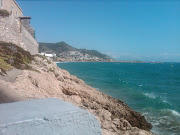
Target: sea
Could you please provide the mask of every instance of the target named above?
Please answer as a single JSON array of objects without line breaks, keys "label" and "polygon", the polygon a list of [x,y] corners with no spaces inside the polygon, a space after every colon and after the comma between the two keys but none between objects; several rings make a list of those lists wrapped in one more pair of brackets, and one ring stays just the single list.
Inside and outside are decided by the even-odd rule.
[{"label": "sea", "polygon": [[151,123],[153,127],[151,131],[158,135],[180,135],[180,63],[125,63],[113,62],[109,63],[103,62],[100,63],[96,62],[70,62],[68,63],[59,63],[57,64],[59,67],[68,71],[72,74],[85,81],[85,83],[95,88],[100,91],[113,97],[121,100],[126,103],[134,110],[141,113],[145,117],[147,121]]}]

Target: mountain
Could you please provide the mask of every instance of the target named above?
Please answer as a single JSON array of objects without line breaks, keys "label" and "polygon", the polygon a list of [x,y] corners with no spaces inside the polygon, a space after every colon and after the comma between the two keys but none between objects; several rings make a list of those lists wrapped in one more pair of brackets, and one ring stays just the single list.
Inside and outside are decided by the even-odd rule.
[{"label": "mountain", "polygon": [[40,42],[39,45],[39,52],[50,53],[54,53],[59,57],[61,57],[63,53],[63,57],[65,53],[66,54],[70,54],[67,56],[71,55],[73,58],[74,54],[74,53],[71,52],[76,52],[76,58],[78,53],[78,55],[81,55],[85,56],[88,57],[86,56],[93,58],[98,58],[103,60],[104,61],[110,61],[114,60],[110,57],[95,50],[79,49],[73,47],[64,42],[52,43],[44,43]]},{"label": "mountain", "polygon": [[71,47],[73,46],[71,46],[64,42],[60,42],[56,43],[39,43],[39,50],[40,52],[53,53],[58,53],[56,54],[61,53],[65,51],[75,51],[78,49]]},{"label": "mountain", "polygon": [[107,58],[111,59],[113,58],[110,58],[110,57],[95,50],[89,50],[83,49],[79,49],[79,53],[80,52],[84,54],[89,54],[89,55],[98,57],[104,59],[109,59]]}]

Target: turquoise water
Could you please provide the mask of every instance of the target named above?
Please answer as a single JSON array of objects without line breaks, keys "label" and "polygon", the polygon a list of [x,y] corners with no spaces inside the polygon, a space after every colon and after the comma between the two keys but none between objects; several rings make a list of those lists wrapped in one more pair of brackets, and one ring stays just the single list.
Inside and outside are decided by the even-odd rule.
[{"label": "turquoise water", "polygon": [[127,103],[130,107],[144,115],[149,122],[153,125],[152,132],[162,135],[176,135],[180,134],[180,63],[159,63],[155,64],[147,63],[88,63],[73,62],[69,63],[59,63],[58,66],[63,69],[68,70],[72,74],[82,79],[89,85],[109,95],[122,100]]}]

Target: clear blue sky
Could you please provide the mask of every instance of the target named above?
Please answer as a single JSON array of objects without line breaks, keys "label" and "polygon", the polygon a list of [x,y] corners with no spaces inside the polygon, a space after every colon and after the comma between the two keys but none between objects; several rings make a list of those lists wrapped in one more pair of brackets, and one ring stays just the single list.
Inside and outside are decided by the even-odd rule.
[{"label": "clear blue sky", "polygon": [[140,60],[163,61],[169,61],[180,62],[180,0],[104,0],[48,0],[30,1],[24,0],[18,2],[24,12],[24,16],[32,16],[31,24],[36,30],[36,36],[38,41],[43,42],[49,42],[53,43],[57,42],[64,41],[73,46],[79,48],[94,49],[114,57],[114,58],[126,60]]}]

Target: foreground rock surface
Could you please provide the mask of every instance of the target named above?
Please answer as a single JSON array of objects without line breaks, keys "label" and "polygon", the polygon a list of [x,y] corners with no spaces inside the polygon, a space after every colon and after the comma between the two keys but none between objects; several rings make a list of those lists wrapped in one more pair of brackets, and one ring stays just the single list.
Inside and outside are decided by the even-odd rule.
[{"label": "foreground rock surface", "polygon": [[20,95],[28,99],[33,99],[55,97],[67,101],[90,112],[95,115],[101,124],[103,135],[152,135],[149,131],[152,126],[147,122],[143,116],[129,108],[125,103],[120,100],[118,100],[106,95],[99,91],[87,85],[81,80],[74,76],[69,74],[68,72],[57,67],[55,63],[53,63],[46,59],[36,56],[34,62],[30,65],[37,71],[24,70],[21,75],[17,77],[15,82],[6,82],[1,80],[2,83]]}]

